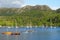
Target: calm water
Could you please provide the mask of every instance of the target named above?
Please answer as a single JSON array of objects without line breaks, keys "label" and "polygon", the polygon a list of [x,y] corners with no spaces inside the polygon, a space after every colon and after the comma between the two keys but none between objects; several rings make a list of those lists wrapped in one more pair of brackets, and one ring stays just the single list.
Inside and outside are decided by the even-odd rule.
[{"label": "calm water", "polygon": [[[14,28],[9,28],[11,29],[7,28],[0,28],[0,35],[0,40],[60,40],[60,28],[16,28],[18,29]],[[15,35],[5,35],[1,34],[3,32],[8,31],[15,32],[16,30],[22,34],[17,36]],[[33,30],[33,32],[26,32],[26,30]],[[7,29],[8,29],[9,30],[7,30]]]}]

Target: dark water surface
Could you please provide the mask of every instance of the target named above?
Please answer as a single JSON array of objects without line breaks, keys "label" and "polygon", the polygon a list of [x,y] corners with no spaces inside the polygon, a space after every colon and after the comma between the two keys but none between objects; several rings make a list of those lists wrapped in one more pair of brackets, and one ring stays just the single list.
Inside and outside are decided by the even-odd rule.
[{"label": "dark water surface", "polygon": [[[0,35],[0,40],[60,40],[60,28],[16,28],[18,29],[14,28],[0,28]],[[3,32],[10,31],[11,32],[15,32],[16,30],[22,34],[20,35],[15,36],[17,35],[5,35],[1,34]],[[27,30],[31,30],[31,32],[27,32]]]}]

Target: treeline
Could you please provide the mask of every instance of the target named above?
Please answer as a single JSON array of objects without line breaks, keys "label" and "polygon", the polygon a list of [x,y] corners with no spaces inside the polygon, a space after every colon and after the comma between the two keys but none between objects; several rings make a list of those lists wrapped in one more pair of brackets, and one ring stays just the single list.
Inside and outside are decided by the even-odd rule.
[{"label": "treeline", "polygon": [[[55,10],[50,9],[49,7],[44,5],[42,6],[36,5],[38,6],[26,6],[22,8],[0,8],[0,25],[3,26],[44,26],[42,25],[50,27],[51,26],[60,26],[60,8]],[[42,9],[42,7],[43,7],[43,8]]]}]

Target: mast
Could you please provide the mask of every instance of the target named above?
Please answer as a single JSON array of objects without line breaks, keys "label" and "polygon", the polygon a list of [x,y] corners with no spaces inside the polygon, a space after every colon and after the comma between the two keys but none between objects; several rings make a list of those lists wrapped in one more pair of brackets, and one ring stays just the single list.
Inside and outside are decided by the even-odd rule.
[{"label": "mast", "polygon": [[16,29],[15,29],[17,33],[17,28],[18,28],[17,24],[17,20],[15,18],[15,25]]}]

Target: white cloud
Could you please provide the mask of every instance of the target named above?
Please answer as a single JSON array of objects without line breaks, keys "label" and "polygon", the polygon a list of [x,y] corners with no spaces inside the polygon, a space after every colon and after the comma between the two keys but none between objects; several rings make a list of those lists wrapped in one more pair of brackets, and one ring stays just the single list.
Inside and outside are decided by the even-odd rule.
[{"label": "white cloud", "polygon": [[19,1],[13,1],[12,4],[16,4],[21,5],[21,2]]},{"label": "white cloud", "polygon": [[23,7],[27,5],[34,6],[36,5],[34,4],[30,5],[32,4],[24,4],[20,7]]},{"label": "white cloud", "polygon": [[54,10],[55,10],[59,8],[60,7],[49,7]]},{"label": "white cloud", "polygon": [[23,1],[25,0],[0,0],[0,7],[21,7],[23,5]]},{"label": "white cloud", "polygon": [[0,4],[0,8],[2,6],[1,2]]}]

